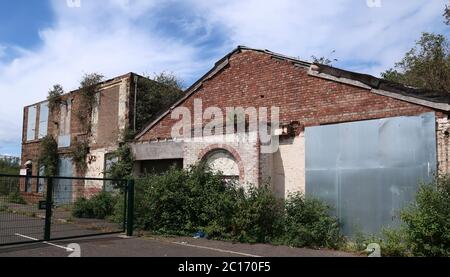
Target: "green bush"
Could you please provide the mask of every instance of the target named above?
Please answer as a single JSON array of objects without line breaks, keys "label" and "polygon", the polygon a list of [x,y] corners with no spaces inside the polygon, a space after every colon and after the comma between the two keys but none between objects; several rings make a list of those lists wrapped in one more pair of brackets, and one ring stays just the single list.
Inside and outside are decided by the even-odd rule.
[{"label": "green bush", "polygon": [[27,203],[20,193],[21,192],[16,191],[15,192],[11,192],[8,196],[7,202],[8,201],[9,203],[20,204],[27,204]]},{"label": "green bush", "polygon": [[436,177],[430,184],[421,185],[417,194],[415,203],[404,209],[401,213],[402,224],[399,228],[383,230],[380,238],[370,240],[373,242],[379,242],[381,249],[381,255],[386,256],[450,256],[450,176]]},{"label": "green bush", "polygon": [[433,183],[421,186],[416,197],[416,203],[403,211],[401,216],[404,223],[404,236],[414,256],[450,256],[450,176],[436,178]]},{"label": "green bush", "polygon": [[269,242],[279,237],[282,232],[283,209],[283,205],[282,201],[274,196],[269,187],[264,185],[265,186],[257,187],[251,186],[247,191],[239,190],[237,194],[235,208],[235,213],[233,217],[232,224],[233,237],[242,242]]},{"label": "green bush", "polygon": [[72,212],[72,216],[79,218],[91,218],[104,219],[114,214],[116,204],[118,197],[112,193],[108,192],[102,192],[89,199],[83,198],[78,198],[74,204]]},{"label": "green bush", "polygon": [[409,246],[406,240],[404,235],[405,231],[403,227],[399,229],[387,229],[382,231],[383,237],[379,242],[382,256],[393,257],[403,257],[411,255]]},{"label": "green bush", "polygon": [[180,170],[172,169],[164,175],[154,175],[138,180],[136,184],[136,200],[135,204],[136,226],[146,230],[151,230],[162,233],[183,234],[190,234],[201,229],[208,228],[212,235],[219,235],[227,231],[215,227],[228,225],[230,220],[229,215],[233,213],[233,196],[234,191],[232,186],[224,186],[222,179],[208,171],[204,171],[201,167],[194,167],[188,170]]},{"label": "green bush", "polygon": [[331,216],[329,215],[330,207],[318,200],[313,198],[306,198],[301,194],[297,193],[290,196],[287,200],[285,204],[286,209],[285,226],[283,241],[287,244],[298,247],[308,246],[319,247],[323,246],[331,248],[337,248],[343,243],[344,239],[340,232],[340,226],[336,217]]},{"label": "green bush", "polygon": [[[135,223],[137,228],[160,234],[183,235],[191,235],[199,230],[207,233],[209,238],[229,239],[237,241],[254,243],[261,242],[283,243],[298,246],[306,246],[335,247],[342,238],[339,232],[339,226],[336,219],[328,215],[328,207],[317,200],[306,200],[299,196],[293,197],[284,206],[284,202],[273,195],[270,188],[264,185],[259,187],[250,186],[245,190],[236,184],[224,181],[221,175],[213,173],[203,165],[199,165],[183,170],[173,168],[163,175],[151,175],[136,181],[135,216]],[[115,217],[122,218],[123,206],[117,205]]]}]

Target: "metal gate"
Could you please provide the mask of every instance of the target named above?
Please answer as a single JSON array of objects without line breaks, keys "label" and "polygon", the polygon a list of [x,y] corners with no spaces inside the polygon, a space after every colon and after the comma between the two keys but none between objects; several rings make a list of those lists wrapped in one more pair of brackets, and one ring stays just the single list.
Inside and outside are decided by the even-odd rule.
[{"label": "metal gate", "polygon": [[429,182],[436,170],[436,144],[435,117],[434,113],[426,113],[418,116],[397,117],[320,126],[307,128],[305,132],[306,154],[306,194],[314,196],[326,201],[334,207],[337,215],[343,225],[343,232],[347,235],[354,235],[360,233],[377,233],[384,227],[393,227],[398,226],[400,219],[400,211],[414,200],[420,182]]},{"label": "metal gate", "polygon": [[[132,235],[133,228],[134,180],[103,179],[99,178],[57,177],[27,176],[0,174],[0,245],[9,245],[94,236],[127,232],[128,237]],[[105,191],[105,183],[114,184],[114,191]],[[91,201],[95,197],[99,198],[101,192],[104,201]]]}]

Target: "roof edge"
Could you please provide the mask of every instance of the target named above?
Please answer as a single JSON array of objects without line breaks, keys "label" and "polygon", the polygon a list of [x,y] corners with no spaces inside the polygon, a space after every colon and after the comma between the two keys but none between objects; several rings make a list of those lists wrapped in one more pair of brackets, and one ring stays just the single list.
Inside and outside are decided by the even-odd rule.
[{"label": "roof edge", "polygon": [[[157,118],[152,121],[135,136],[135,140],[139,139],[148,131],[172,111],[176,107],[182,103],[200,88],[202,87],[203,82],[213,77],[229,64],[229,58],[237,52],[246,51],[253,51],[263,53],[275,58],[291,62],[295,65],[306,68],[309,75],[363,88],[369,90],[374,93],[420,105],[425,106],[444,111],[450,111],[450,104],[435,102],[427,100],[415,95],[407,95],[394,91],[390,91],[380,88],[380,84],[386,84],[388,81],[366,74],[353,72],[317,63],[313,63],[296,58],[273,52],[266,49],[260,49],[239,45],[223,57],[217,61],[211,69],[187,89],[185,91],[185,95],[164,112],[160,114]],[[314,64],[321,69],[336,70],[337,74],[331,74],[310,70]],[[347,78],[344,76],[353,76],[353,78]],[[397,84],[399,88],[403,85]]]}]

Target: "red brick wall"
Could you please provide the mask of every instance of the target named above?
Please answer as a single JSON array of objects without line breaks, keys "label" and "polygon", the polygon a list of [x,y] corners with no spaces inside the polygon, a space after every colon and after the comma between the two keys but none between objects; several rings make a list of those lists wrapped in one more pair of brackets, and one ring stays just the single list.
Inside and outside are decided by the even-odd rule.
[{"label": "red brick wall", "polygon": [[[202,87],[181,105],[190,108],[192,114],[194,98],[201,98],[203,102],[203,109],[212,106],[221,107],[224,113],[227,106],[261,107],[280,106],[280,121],[298,121],[307,126],[332,123],[408,115],[415,115],[433,110],[428,108],[372,93],[364,89],[307,75],[307,69],[295,66],[287,61],[276,60],[265,54],[252,51],[244,51],[232,56],[228,67],[211,79],[205,82]],[[147,140],[159,138],[170,138],[171,127],[178,120],[171,120],[170,114],[140,138],[140,140]]]},{"label": "red brick wall", "polygon": [[[117,143],[119,131],[117,127],[118,117],[118,94],[120,82],[115,81],[115,84],[101,91],[102,95],[99,118],[99,136],[102,139],[94,145],[90,146],[94,149]],[[27,125],[28,107],[25,107],[23,121],[22,152],[21,156],[22,160],[22,168],[24,168],[23,164],[28,160],[33,161],[33,175],[38,175],[38,166],[37,162],[39,154],[39,140],[28,142],[26,140]],[[85,139],[87,134],[78,118],[77,113],[82,103],[79,92],[76,91],[63,95],[60,100],[66,101],[69,97],[73,99],[72,103],[71,120],[71,145],[78,139]],[[48,133],[57,139],[59,132],[58,125],[60,117],[59,108],[49,112],[48,127]],[[71,153],[72,148],[61,149],[60,154],[66,155]],[[119,78],[130,78],[127,74]],[[39,116],[39,109],[36,114]]]},{"label": "red brick wall", "polygon": [[102,147],[117,143],[119,136],[118,120],[119,114],[119,85],[100,91],[100,100],[98,104],[98,119],[97,132],[96,147]]}]

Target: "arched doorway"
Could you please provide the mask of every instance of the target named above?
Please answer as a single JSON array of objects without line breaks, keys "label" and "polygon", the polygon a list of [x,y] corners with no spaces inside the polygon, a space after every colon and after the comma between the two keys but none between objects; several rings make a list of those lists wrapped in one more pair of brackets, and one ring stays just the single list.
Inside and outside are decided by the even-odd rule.
[{"label": "arched doorway", "polygon": [[226,181],[240,181],[240,170],[239,165],[235,157],[228,151],[224,149],[215,149],[210,151],[202,158],[202,162],[209,166],[213,172],[222,172],[223,176]]}]

